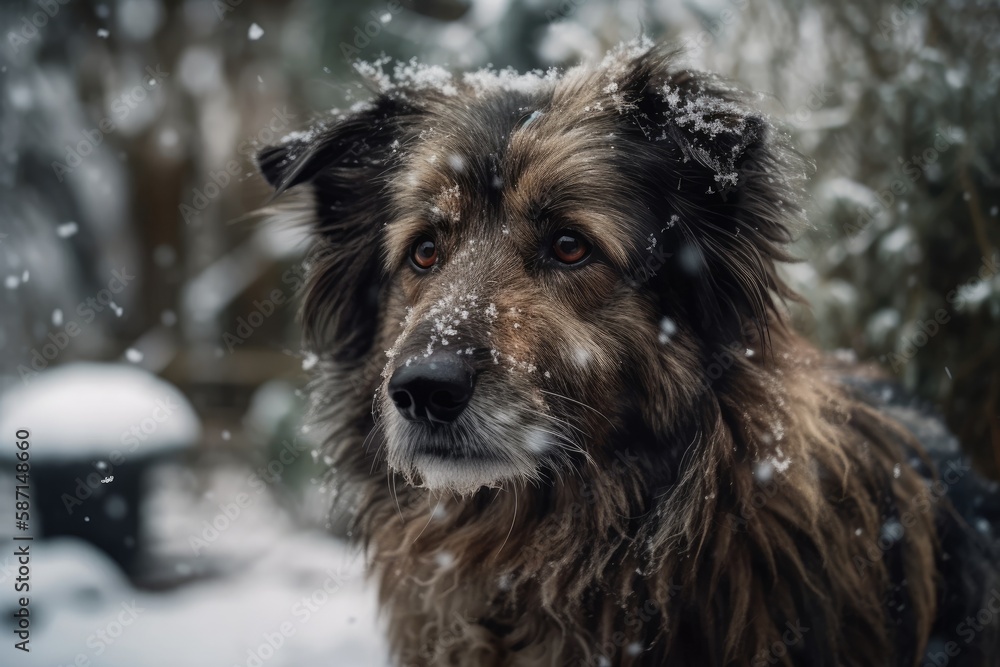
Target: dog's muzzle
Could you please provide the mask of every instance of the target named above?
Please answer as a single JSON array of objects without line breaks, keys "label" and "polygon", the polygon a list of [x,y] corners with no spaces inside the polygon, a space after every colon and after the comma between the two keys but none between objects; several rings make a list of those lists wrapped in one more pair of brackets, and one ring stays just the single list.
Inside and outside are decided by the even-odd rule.
[{"label": "dog's muzzle", "polygon": [[473,395],[475,374],[471,366],[455,353],[438,351],[424,358],[420,358],[400,367],[393,373],[388,386],[389,395],[400,414],[407,420],[432,425],[453,422],[463,412]]}]

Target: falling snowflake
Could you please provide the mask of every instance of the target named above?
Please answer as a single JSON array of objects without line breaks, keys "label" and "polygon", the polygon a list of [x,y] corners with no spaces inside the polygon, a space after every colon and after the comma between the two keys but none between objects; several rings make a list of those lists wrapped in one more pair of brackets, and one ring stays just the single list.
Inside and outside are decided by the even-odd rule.
[{"label": "falling snowflake", "polygon": [[303,370],[309,370],[316,366],[318,362],[318,356],[313,353],[307,353],[304,357],[302,362],[302,366]]},{"label": "falling snowflake", "polygon": [[670,317],[665,317],[661,319],[660,324],[659,342],[662,344],[668,343],[677,330],[676,324]]}]

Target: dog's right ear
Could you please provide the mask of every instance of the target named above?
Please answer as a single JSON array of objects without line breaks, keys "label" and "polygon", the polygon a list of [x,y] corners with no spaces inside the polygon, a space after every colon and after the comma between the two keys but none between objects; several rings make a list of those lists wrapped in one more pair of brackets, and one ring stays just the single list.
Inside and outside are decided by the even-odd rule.
[{"label": "dog's right ear", "polygon": [[336,361],[357,361],[371,348],[376,330],[382,281],[379,235],[387,218],[388,203],[384,194],[385,186],[399,165],[400,149],[420,115],[411,97],[380,95],[374,101],[309,132],[291,136],[284,144],[263,148],[256,157],[260,171],[277,195],[297,186],[311,187],[315,201],[314,229],[317,240],[307,261],[309,268],[304,289],[303,320],[307,347],[322,355],[330,354]]},{"label": "dog's right ear", "polygon": [[257,164],[262,175],[278,195],[294,186],[314,181],[318,178],[332,175],[331,170],[348,179],[352,176],[351,169],[376,168],[389,157],[387,149],[398,139],[401,131],[419,112],[415,105],[399,96],[380,95],[372,103],[360,105],[330,122],[322,122],[309,131],[290,134],[281,144],[264,147],[257,154]]}]

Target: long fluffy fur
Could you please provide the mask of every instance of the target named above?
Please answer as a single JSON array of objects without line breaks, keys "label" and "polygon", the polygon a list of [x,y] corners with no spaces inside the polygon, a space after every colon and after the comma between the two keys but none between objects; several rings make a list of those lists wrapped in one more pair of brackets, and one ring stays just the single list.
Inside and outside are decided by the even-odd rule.
[{"label": "long fluffy fur", "polygon": [[[927,494],[936,474],[913,434],[848,378],[858,373],[822,358],[789,328],[780,302],[795,297],[776,272],[800,215],[796,193],[803,166],[773,128],[726,82],[679,68],[668,50],[632,43],[598,64],[533,79],[488,72],[456,79],[435,70],[400,70],[393,79],[372,68],[374,101],[328,121],[310,135],[261,152],[261,171],[278,191],[310,183],[316,199],[316,240],[303,307],[307,344],[321,356],[314,394],[316,422],[325,428],[340,488],[371,558],[395,656],[401,665],[789,665],[879,667],[917,664],[932,636],[956,637],[962,614],[984,608],[997,584],[988,552],[942,494]],[[448,342],[468,354],[479,375],[475,400],[445,440],[468,458],[423,465],[414,444],[423,436],[394,416],[384,386],[396,365]],[[571,275],[547,272],[514,253],[555,218],[594,232],[603,260]],[[407,243],[431,224],[453,251],[443,271],[420,280],[404,271]],[[947,664],[996,666],[995,618]],[[951,582],[953,556],[978,583]]]}]

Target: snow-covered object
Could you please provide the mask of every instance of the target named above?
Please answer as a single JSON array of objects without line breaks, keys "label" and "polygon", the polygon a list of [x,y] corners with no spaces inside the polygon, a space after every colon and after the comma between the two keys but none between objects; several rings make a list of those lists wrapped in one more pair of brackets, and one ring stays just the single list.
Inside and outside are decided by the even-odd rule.
[{"label": "snow-covered object", "polygon": [[[0,432],[12,434],[19,429],[27,429],[30,434],[32,460],[57,459],[104,458],[117,451],[128,457],[146,456],[192,445],[200,438],[201,428],[199,419],[188,401],[176,387],[138,367],[122,364],[74,363],[43,372],[26,385],[16,385],[0,397]],[[6,448],[3,456],[12,456],[13,448]]]}]

